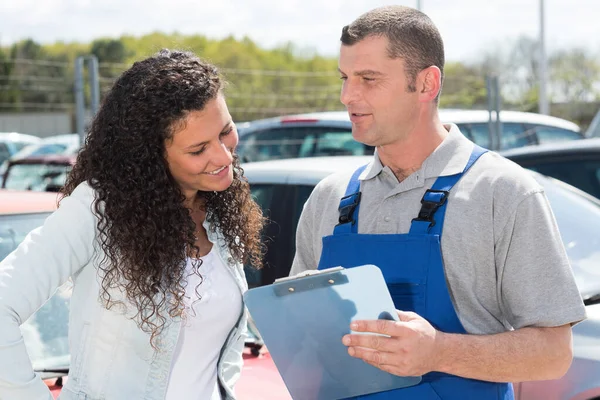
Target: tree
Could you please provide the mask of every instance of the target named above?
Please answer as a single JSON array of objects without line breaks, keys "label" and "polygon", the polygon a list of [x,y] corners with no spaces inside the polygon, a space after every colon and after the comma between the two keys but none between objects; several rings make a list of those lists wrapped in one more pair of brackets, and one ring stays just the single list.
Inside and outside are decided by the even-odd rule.
[{"label": "tree", "polygon": [[599,91],[596,85],[600,80],[600,62],[583,49],[576,49],[563,50],[555,53],[550,59],[550,68],[552,96],[555,100],[567,102],[592,101],[599,98]]},{"label": "tree", "polygon": [[485,79],[485,75],[476,67],[466,65],[462,63],[455,62],[447,64],[444,69],[444,80],[442,94],[440,98],[440,105],[443,107],[453,107],[476,108],[480,106],[485,106],[487,102],[487,96]]},{"label": "tree", "polygon": [[116,63],[120,64],[125,62],[128,53],[124,45],[120,40],[110,39],[99,39],[92,42],[90,52],[98,58],[99,63]]}]

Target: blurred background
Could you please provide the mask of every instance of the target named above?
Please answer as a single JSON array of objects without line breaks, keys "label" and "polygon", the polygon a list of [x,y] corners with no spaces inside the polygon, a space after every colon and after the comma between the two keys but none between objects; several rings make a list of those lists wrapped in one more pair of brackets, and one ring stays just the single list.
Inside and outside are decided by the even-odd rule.
[{"label": "blurred background", "polygon": [[[318,111],[344,110],[339,101],[340,84],[336,68],[341,28],[365,11],[389,2],[360,0],[285,0],[222,1],[212,2],[181,0],[118,1],[54,0],[4,0],[0,6],[0,132],[19,132],[42,137],[80,131],[116,77],[135,60],[145,57],[164,47],[190,50],[218,65],[229,82],[228,101],[234,120],[241,122],[272,116]],[[600,14],[600,3],[596,0],[495,0],[484,2],[473,0],[406,0],[395,3],[419,8],[430,16],[439,28],[445,41],[447,62],[445,83],[441,103],[443,108],[520,110],[552,115],[572,121],[585,130],[600,107],[600,49],[594,17]]]}]

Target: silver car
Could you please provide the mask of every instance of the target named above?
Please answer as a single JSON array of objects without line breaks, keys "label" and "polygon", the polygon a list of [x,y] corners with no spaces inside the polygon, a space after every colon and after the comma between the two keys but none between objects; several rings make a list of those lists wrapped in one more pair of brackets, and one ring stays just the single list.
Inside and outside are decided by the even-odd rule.
[{"label": "silver car", "polygon": [[[574,340],[574,360],[570,369],[562,379],[550,381],[515,383],[515,392],[517,400],[585,400],[600,399],[600,200],[593,197],[569,185],[533,172],[526,172],[533,174],[535,178],[544,188],[555,214],[581,294],[586,304],[588,319],[573,328]],[[265,261],[266,268],[256,271],[248,266],[247,275],[251,287],[272,283],[274,279],[288,275],[295,252],[295,231],[303,205],[317,183],[329,174],[339,171],[354,169],[369,162],[372,157],[328,157],[304,158],[248,163],[243,166],[254,196],[270,219],[265,231],[267,251]]]},{"label": "silver car", "polygon": [[9,158],[14,155],[26,146],[37,143],[42,140],[40,138],[32,135],[13,132],[0,132],[0,165]]},{"label": "silver car", "polygon": [[[373,153],[373,148],[354,141],[351,131],[352,127],[347,111],[323,112],[276,117],[237,124],[240,137],[238,153],[243,161],[250,162],[289,158],[325,156],[368,155]],[[568,141],[582,139],[583,135],[577,125],[569,121],[555,117],[532,113],[512,111],[501,111],[500,116],[502,130],[500,135],[489,134],[490,114],[483,110],[439,109],[439,115],[442,122],[457,124],[463,134],[480,146],[493,150],[507,149],[560,141]],[[493,122],[496,114],[492,114]]]}]

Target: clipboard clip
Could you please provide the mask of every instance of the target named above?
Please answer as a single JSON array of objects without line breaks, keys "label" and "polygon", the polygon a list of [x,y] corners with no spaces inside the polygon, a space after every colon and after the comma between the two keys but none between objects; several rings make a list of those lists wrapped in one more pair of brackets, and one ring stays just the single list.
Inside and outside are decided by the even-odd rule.
[{"label": "clipboard clip", "polygon": [[301,279],[305,277],[325,274],[340,271],[345,268],[339,266],[321,270],[307,270],[293,276],[284,277],[276,279],[273,283],[278,283],[282,282],[291,281],[298,279]]},{"label": "clipboard clip", "polygon": [[322,270],[308,270],[294,276],[280,278],[274,281],[273,288],[277,296],[281,296],[329,286],[347,283],[349,279],[341,272],[345,269],[340,266]]}]

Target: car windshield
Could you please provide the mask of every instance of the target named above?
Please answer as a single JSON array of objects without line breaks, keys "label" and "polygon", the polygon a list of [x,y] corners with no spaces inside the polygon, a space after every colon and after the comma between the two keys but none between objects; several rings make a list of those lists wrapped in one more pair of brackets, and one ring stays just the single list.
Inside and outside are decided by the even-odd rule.
[{"label": "car windshield", "polygon": [[553,211],[579,288],[584,299],[600,294],[600,243],[600,236],[597,231],[600,224],[600,201],[589,195],[557,180],[536,174],[536,179],[542,184]]},{"label": "car windshield", "polygon": [[[69,364],[68,330],[69,301],[71,289],[70,283],[66,283],[57,290],[50,300],[26,321],[21,326],[21,330],[28,353],[32,361],[33,367],[38,371],[68,368]],[[42,225],[50,213],[29,214],[0,215],[0,260],[6,258],[25,238],[30,231]]]},{"label": "car windshield", "polygon": [[24,190],[45,191],[49,187],[61,187],[65,183],[67,175],[71,168],[70,165],[54,165],[39,163],[41,164],[13,164],[8,170],[7,175],[4,181],[4,188],[16,190]]}]

